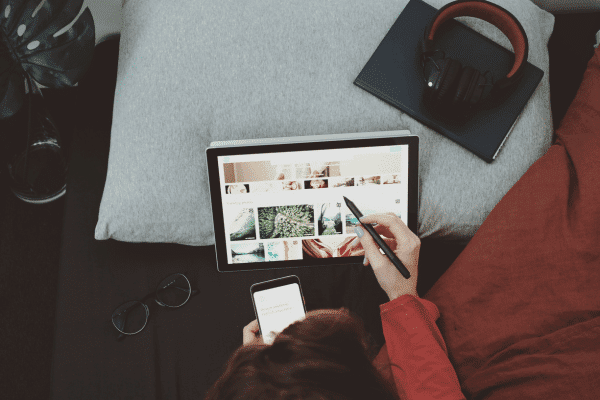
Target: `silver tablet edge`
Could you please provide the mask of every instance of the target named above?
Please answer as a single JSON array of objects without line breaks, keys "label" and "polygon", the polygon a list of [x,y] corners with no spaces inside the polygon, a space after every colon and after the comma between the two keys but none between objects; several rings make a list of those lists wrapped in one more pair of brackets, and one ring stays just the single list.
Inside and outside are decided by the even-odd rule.
[{"label": "silver tablet edge", "polygon": [[343,140],[346,139],[359,139],[380,138],[400,136],[413,136],[409,130],[398,130],[394,131],[366,132],[319,135],[286,137],[270,138],[248,139],[221,141],[215,141],[210,143],[208,148],[234,147],[254,145],[282,144],[291,143],[317,142]]}]

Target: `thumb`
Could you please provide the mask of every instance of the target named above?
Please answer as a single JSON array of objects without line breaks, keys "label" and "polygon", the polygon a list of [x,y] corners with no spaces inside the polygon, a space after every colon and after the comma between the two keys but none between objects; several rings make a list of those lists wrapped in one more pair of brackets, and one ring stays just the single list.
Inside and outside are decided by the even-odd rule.
[{"label": "thumb", "polygon": [[259,333],[259,328],[258,321],[255,319],[243,328],[243,343],[246,344],[256,340]]},{"label": "thumb", "polygon": [[365,251],[365,255],[373,267],[380,265],[385,261],[385,256],[380,252],[379,247],[375,242],[369,233],[364,228],[356,227],[357,234],[360,238],[361,243]]}]

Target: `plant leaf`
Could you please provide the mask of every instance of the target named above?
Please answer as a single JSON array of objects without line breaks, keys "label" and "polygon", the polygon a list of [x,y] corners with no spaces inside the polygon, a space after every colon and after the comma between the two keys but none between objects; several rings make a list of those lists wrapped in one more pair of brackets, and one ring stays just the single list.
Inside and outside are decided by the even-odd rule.
[{"label": "plant leaf", "polygon": [[44,46],[43,50],[34,49],[32,52],[25,47],[21,61],[23,67],[36,81],[45,86],[55,88],[71,86],[78,82],[87,70],[93,56],[95,41],[95,36],[93,19],[89,8],[84,11],[76,22],[65,32],[55,38],[51,36],[48,40],[49,46]]},{"label": "plant leaf", "polygon": [[[7,118],[14,114],[23,104],[25,71],[36,81],[46,87],[57,88],[72,86],[80,80],[90,65],[95,45],[95,30],[94,21],[90,11],[87,7],[73,23],[81,9],[84,0],[0,0],[0,43],[0,84],[0,106],[0,118]],[[70,27],[56,37],[54,35],[72,23]],[[5,86],[11,83],[11,87]]]},{"label": "plant leaf", "polygon": [[[11,39],[15,47],[20,47],[25,45],[33,40],[38,40],[44,43],[48,38],[73,21],[81,9],[83,0],[28,0],[26,8],[22,10],[21,16],[17,26],[10,31],[12,34]],[[18,36],[17,30],[19,25],[26,25],[26,30],[22,36]],[[39,7],[34,16],[33,13]]]}]

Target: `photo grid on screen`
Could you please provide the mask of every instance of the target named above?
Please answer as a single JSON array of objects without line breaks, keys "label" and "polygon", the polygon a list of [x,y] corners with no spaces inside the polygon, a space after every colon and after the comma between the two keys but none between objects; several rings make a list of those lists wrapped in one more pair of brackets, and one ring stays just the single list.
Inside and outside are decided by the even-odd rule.
[{"label": "photo grid on screen", "polygon": [[393,212],[407,224],[408,210],[408,144],[340,149],[296,151],[228,156],[219,156],[218,161],[228,260],[230,264],[357,256],[365,254],[360,245],[353,248],[349,246],[356,236],[354,229],[360,223],[346,206],[343,195],[353,201],[364,215]]}]

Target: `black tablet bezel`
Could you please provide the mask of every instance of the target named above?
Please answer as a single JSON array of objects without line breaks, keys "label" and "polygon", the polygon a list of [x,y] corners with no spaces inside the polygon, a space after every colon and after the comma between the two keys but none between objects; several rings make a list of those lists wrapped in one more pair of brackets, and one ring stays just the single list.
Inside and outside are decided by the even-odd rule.
[{"label": "black tablet bezel", "polygon": [[215,248],[218,272],[227,272],[290,268],[362,263],[364,256],[312,259],[292,260],[234,264],[228,263],[226,241],[218,165],[218,156],[231,156],[261,153],[270,153],[293,152],[311,150],[321,150],[403,145],[409,145],[408,198],[408,221],[407,225],[412,232],[417,233],[418,199],[419,137],[412,136],[405,136],[341,139],[337,140],[328,140],[313,142],[302,142],[223,147],[209,147],[206,151],[208,173],[215,239]]}]

